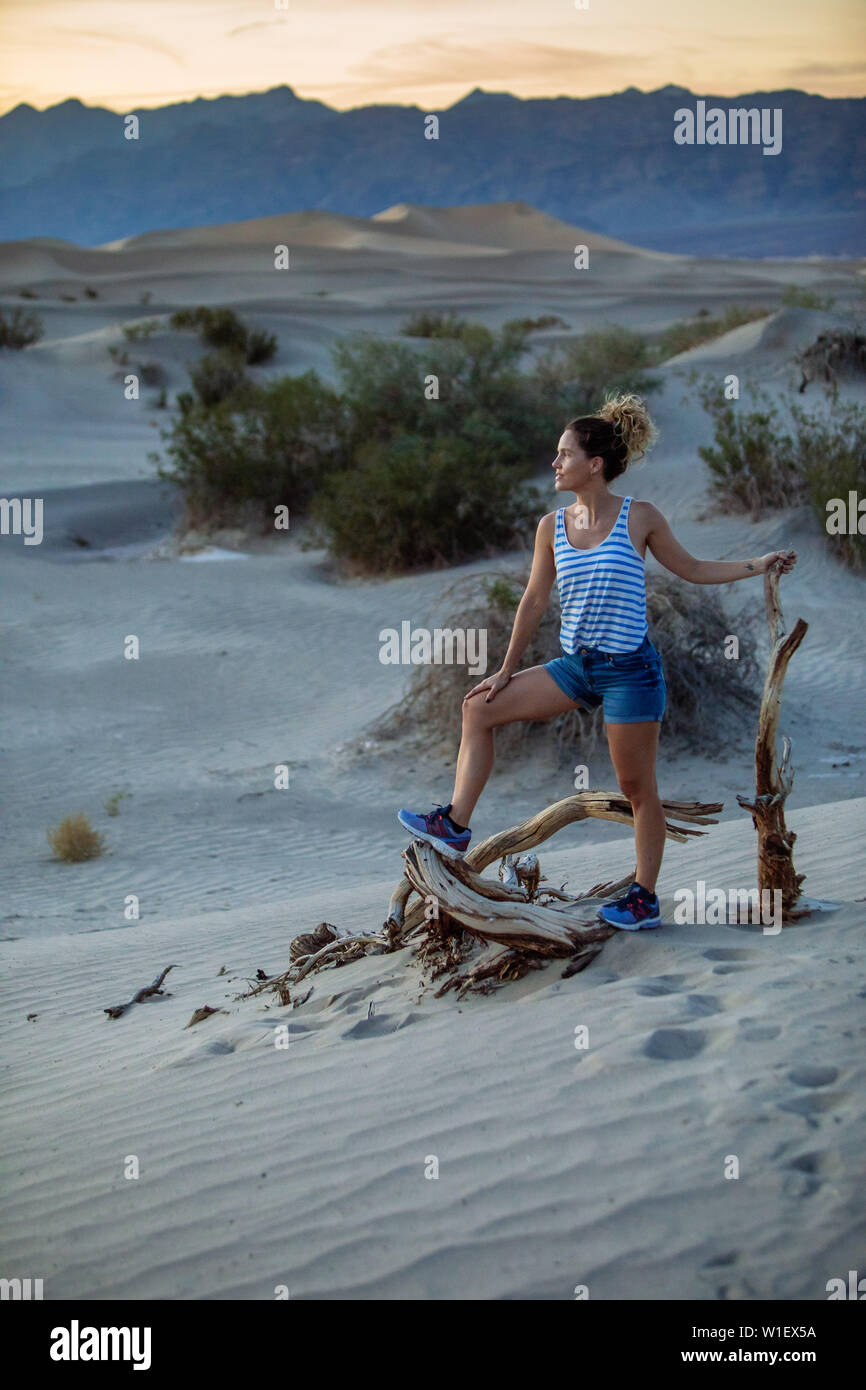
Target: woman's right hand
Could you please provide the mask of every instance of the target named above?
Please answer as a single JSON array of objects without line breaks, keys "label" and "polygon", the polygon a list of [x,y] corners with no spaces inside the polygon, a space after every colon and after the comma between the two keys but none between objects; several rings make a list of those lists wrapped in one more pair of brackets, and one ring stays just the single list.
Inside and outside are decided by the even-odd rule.
[{"label": "woman's right hand", "polygon": [[479,694],[484,694],[486,703],[493,700],[497,692],[505,687],[511,681],[512,677],[510,673],[500,671],[486,678],[471,690],[464,698],[464,702]]}]

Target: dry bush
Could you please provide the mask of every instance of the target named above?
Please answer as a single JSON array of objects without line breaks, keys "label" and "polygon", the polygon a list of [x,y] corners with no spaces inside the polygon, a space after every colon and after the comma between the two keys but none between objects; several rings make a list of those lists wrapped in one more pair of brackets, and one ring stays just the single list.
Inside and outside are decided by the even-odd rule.
[{"label": "dry bush", "polygon": [[167,381],[167,376],[164,366],[157,360],[148,360],[138,363],[138,375],[143,386],[150,387],[164,387]]},{"label": "dry bush", "polygon": [[131,322],[122,326],[122,331],[127,341],[132,342],[144,341],[153,335],[162,325],[162,321],[156,318]]},{"label": "dry bush", "polygon": [[852,330],[834,330],[820,333],[814,342],[796,356],[795,361],[803,373],[798,391],[804,392],[809,382],[817,380],[834,385],[841,375],[860,376],[866,375],[866,335]]},{"label": "dry bush", "polygon": [[[804,479],[796,464],[796,444],[790,432],[786,431],[779,408],[766,393],[754,388],[751,393],[756,408],[748,410],[744,402],[724,399],[715,381],[708,378],[698,384],[697,396],[714,423],[714,445],[699,445],[697,452],[709,467],[711,489],[722,510],[729,512],[749,512],[757,520],[765,508],[796,506],[803,501]],[[697,381],[694,372],[688,380]]]},{"label": "dry bush", "polygon": [[[742,736],[744,721],[756,718],[759,705],[760,672],[747,640],[759,615],[736,619],[737,635],[746,654],[736,661],[724,659],[724,644],[732,625],[717,594],[702,586],[692,586],[667,575],[647,577],[647,605],[650,636],[661,654],[668,693],[662,735],[682,748],[700,750],[704,756],[722,755],[732,740]],[[419,667],[411,675],[407,693],[364,732],[377,741],[399,741],[429,751],[455,751],[460,743],[463,696],[484,677],[468,675],[465,666],[445,664]],[[447,587],[426,626],[456,629],[486,629],[490,676],[508,647],[516,609],[528,578],[528,571],[498,571],[464,577]],[[497,754],[513,757],[546,747],[560,763],[573,756],[576,746],[591,752],[603,738],[603,710],[583,711],[576,709],[547,721],[520,721],[496,729]],[[562,655],[559,638],[560,608],[555,586],[550,604],[520,663],[523,670]]]},{"label": "dry bush", "polygon": [[27,347],[39,340],[44,334],[44,327],[41,320],[34,314],[16,307],[7,315],[0,309],[0,348],[7,348],[19,350]]},{"label": "dry bush", "polygon": [[710,466],[711,486],[721,511],[750,511],[756,520],[767,509],[809,504],[835,557],[852,569],[861,570],[866,564],[866,555],[860,534],[831,533],[828,528],[828,511],[835,500],[841,502],[853,493],[861,496],[866,485],[866,408],[855,401],[841,402],[835,382],[825,388],[826,404],[810,413],[797,404],[788,405],[785,413],[759,388],[750,389],[758,409],[748,411],[743,404],[722,399],[716,383],[708,380],[698,387],[697,395],[714,422],[714,447],[699,446],[698,453]]},{"label": "dry bush", "polygon": [[104,837],[92,828],[88,819],[82,811],[66,817],[57,826],[47,831],[47,838],[55,857],[65,862],[79,862],[100,856],[104,852],[105,844]]}]

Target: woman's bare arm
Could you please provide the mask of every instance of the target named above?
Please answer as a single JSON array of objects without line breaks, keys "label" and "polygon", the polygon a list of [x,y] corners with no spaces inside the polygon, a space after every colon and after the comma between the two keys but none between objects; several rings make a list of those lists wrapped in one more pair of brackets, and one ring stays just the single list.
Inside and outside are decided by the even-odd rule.
[{"label": "woman's bare arm", "polygon": [[529,642],[536,631],[548,606],[551,589],[556,576],[553,549],[555,513],[550,513],[541,519],[537,528],[531,573],[522,597],[518,605],[506,655],[498,671],[486,678],[467,693],[466,701],[483,692],[488,701],[494,698],[497,691],[508,684]]},{"label": "woman's bare arm", "polygon": [[666,518],[652,503],[642,503],[651,518],[646,538],[647,546],[661,565],[679,577],[694,584],[721,584],[765,573],[771,563],[777,561],[781,572],[791,569],[796,561],[796,552],[792,550],[777,551],[740,561],[701,560],[689,553],[676,539]]},{"label": "woman's bare arm", "polygon": [[555,513],[550,513],[541,519],[537,528],[531,572],[523,595],[518,605],[508,649],[500,668],[503,673],[512,674],[516,670],[529,642],[536,631],[547,608],[553,583],[555,579],[555,566],[553,552],[553,536]]}]

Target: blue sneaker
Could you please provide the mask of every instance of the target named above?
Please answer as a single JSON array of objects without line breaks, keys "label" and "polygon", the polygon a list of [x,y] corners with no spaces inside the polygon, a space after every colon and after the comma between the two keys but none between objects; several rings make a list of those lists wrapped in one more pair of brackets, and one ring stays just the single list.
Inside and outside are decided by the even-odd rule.
[{"label": "blue sneaker", "polygon": [[414,813],[402,808],[397,814],[398,821],[413,837],[430,843],[446,857],[461,858],[470,845],[471,831],[467,829],[460,832],[455,831],[446,817],[451,808],[451,803],[447,806],[438,806],[430,813]]},{"label": "blue sneaker", "polygon": [[634,931],[644,928],[660,927],[661,919],[658,899],[656,894],[649,894],[634,880],[625,897],[621,898],[598,909],[597,917],[608,924],[625,930]]}]

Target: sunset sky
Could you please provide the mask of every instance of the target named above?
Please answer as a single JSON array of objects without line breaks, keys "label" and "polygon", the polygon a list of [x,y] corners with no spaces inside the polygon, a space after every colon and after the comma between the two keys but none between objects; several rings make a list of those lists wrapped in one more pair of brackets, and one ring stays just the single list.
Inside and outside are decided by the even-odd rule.
[{"label": "sunset sky", "polygon": [[41,109],[70,97],[123,112],[187,99],[264,90],[287,82],[301,97],[315,97],[341,109],[378,101],[443,109],[477,86],[523,96],[594,95],[634,86],[648,91],[672,82],[701,93],[727,95],[753,90],[794,87],[830,96],[859,96],[866,93],[866,4],[859,0],[590,0],[584,10],[572,0],[451,0],[287,0],[160,0],[123,4],[114,0],[0,0],[0,114],[23,101]]}]

